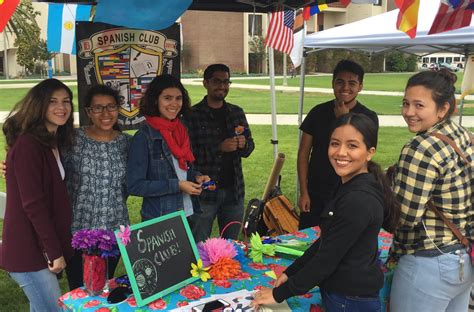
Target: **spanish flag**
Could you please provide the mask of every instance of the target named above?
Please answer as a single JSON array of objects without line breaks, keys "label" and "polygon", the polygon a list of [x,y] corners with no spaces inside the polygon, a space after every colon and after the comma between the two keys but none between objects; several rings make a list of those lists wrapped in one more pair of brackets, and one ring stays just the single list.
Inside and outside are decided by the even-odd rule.
[{"label": "spanish flag", "polygon": [[10,19],[16,8],[19,3],[20,0],[0,0],[0,32],[4,32],[3,31],[7,23]]},{"label": "spanish flag", "polygon": [[395,5],[399,8],[399,12],[397,22],[397,29],[404,32],[412,39],[416,37],[417,23],[418,19],[418,15],[420,0],[395,0]]}]

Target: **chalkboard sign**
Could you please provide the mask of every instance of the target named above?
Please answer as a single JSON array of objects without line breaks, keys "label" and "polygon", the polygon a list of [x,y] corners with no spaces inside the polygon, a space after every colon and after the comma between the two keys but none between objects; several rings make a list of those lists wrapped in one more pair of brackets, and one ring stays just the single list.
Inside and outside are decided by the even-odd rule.
[{"label": "chalkboard sign", "polygon": [[183,211],[179,211],[151,220],[130,226],[130,241],[125,247],[118,235],[119,231],[115,232],[120,250],[128,276],[130,280],[134,296],[138,306],[142,306],[159,298],[196,280],[190,273],[192,263],[197,263],[199,255],[185,215]]}]

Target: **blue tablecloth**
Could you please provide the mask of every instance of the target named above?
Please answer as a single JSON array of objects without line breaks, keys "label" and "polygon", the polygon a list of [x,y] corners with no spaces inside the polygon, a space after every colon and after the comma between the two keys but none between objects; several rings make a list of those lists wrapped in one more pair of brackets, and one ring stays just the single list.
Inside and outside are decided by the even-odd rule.
[{"label": "blue tablecloth", "polygon": [[[189,305],[190,302],[204,298],[214,294],[227,293],[243,289],[254,290],[262,286],[271,287],[274,281],[264,273],[276,267],[292,264],[292,260],[276,257],[264,257],[264,264],[254,263],[248,258],[241,259],[243,273],[238,278],[223,282],[210,280],[205,283],[199,280],[159,299],[145,306],[138,308],[133,295],[121,303],[107,304],[107,294],[91,298],[81,287],[59,297],[59,302],[64,311],[79,311],[83,312],[94,311],[100,312],[113,311],[145,311],[168,310]],[[288,299],[289,306],[295,311],[310,311],[310,307],[315,308],[321,303],[319,288],[315,288],[307,294]],[[315,241],[319,236],[319,228],[315,227],[291,234],[279,236],[282,240],[296,239],[308,242]],[[389,233],[382,231],[379,235],[379,247],[381,264],[387,258],[392,239]],[[380,293],[384,312],[390,291],[391,277],[391,272],[385,272],[385,285]],[[114,281],[110,282],[110,288],[114,288]]]}]

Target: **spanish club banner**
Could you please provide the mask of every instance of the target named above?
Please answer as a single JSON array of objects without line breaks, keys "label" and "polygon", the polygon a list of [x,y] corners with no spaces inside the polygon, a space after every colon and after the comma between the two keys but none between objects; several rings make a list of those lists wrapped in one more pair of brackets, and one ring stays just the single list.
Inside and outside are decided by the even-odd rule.
[{"label": "spanish club banner", "polygon": [[168,28],[158,31],[124,28],[102,23],[82,22],[76,22],[76,29],[77,65],[80,124],[84,125],[90,123],[84,110],[84,100],[87,90],[92,86],[98,84],[105,84],[118,91],[120,96],[119,122],[123,130],[136,129],[145,118],[139,114],[139,102],[148,85],[155,76],[165,73],[180,78],[180,30],[179,25],[175,24]]}]

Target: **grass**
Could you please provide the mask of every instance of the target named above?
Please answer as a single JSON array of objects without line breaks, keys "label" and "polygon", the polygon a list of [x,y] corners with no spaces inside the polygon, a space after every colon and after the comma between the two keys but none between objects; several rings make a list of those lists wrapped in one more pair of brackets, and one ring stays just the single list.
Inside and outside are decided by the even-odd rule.
[{"label": "grass", "polygon": [[[273,165],[273,148],[269,141],[271,137],[271,127],[266,125],[262,126],[252,126],[256,148],[250,157],[243,160],[243,165],[246,184],[246,195],[245,204],[252,198],[261,198],[264,186]],[[296,191],[295,187],[296,179],[296,171],[297,139],[298,131],[296,126],[279,126],[279,152],[285,153],[286,159],[281,173],[282,177],[281,185],[283,193],[295,204],[296,199]],[[375,160],[385,167],[395,162],[402,146],[412,135],[404,128],[391,128],[380,128],[380,134],[379,151],[376,156]],[[11,280],[4,271],[0,271],[0,310],[3,311],[28,311],[28,303],[26,298],[21,290],[16,283]],[[142,200],[136,197],[130,197],[128,203],[130,218],[132,223],[137,223],[140,219],[139,212]],[[122,263],[120,263],[117,272],[117,276],[126,273]],[[63,292],[67,292],[67,283],[65,278],[62,278],[61,285]],[[0,179],[0,190],[5,191],[5,183],[4,179]],[[0,148],[0,159],[5,159],[5,153],[4,148]],[[4,146],[5,142],[4,137],[0,135],[0,146]],[[213,233],[217,234],[215,230]]]},{"label": "grass", "polygon": [[[231,103],[235,103],[242,107],[247,114],[270,114],[270,95],[268,91],[264,90],[248,90],[232,88],[229,93],[227,100]],[[402,97],[394,96],[366,95],[361,95],[357,98],[366,106],[381,115],[399,115]],[[288,91],[276,91],[277,111],[280,114],[298,114],[299,93]],[[18,89],[0,89],[0,111],[10,111],[17,102],[30,90],[26,88],[20,88]],[[306,92],[304,100],[304,114],[308,113],[311,108],[317,104],[333,99],[332,94],[312,93]],[[193,104],[198,102],[205,96],[205,89],[200,86],[186,86]],[[74,111],[78,112],[77,101],[77,87],[70,87],[73,92],[75,103]],[[464,109],[464,115],[474,115],[474,107]]]},{"label": "grass", "polygon": [[[246,184],[245,204],[252,198],[260,198],[269,175],[273,164],[273,146],[269,143],[271,136],[271,126],[265,125],[252,126],[252,130],[256,148],[250,157],[243,160],[243,166]],[[283,194],[289,198],[291,202],[296,203],[296,172],[297,140],[298,130],[296,126],[278,126],[279,141],[278,150],[287,156],[281,174],[281,186]],[[379,137],[378,150],[374,158],[384,169],[397,161],[399,153],[404,143],[408,141],[413,135],[404,127],[381,127],[379,131]],[[0,311],[29,311],[28,302],[18,285],[10,279],[4,271],[0,271]],[[141,204],[141,199],[136,197],[129,197],[127,204],[129,211],[131,223],[138,223],[140,219],[139,212]],[[118,276],[126,273],[121,261],[115,274]],[[61,281],[62,292],[68,291],[65,276]],[[0,191],[5,191],[5,181],[0,178]],[[5,148],[0,148],[0,159],[5,159]],[[0,135],[0,146],[5,145],[4,137]],[[216,227],[214,227],[213,235],[217,235]],[[0,230],[3,224],[0,220]]]},{"label": "grass", "polygon": [[[415,73],[368,73],[364,75],[364,90],[391,91],[404,91],[407,80]],[[332,82],[332,75],[323,75],[319,76],[305,76],[305,86],[308,87],[331,88]],[[241,79],[235,80],[235,83],[269,85],[269,78],[267,77],[260,79]],[[287,79],[288,85],[298,87],[300,82],[299,76]],[[462,71],[455,74],[458,78],[456,85],[456,89],[460,89],[463,75]],[[283,79],[278,77],[275,81],[276,85],[283,85]]]}]

